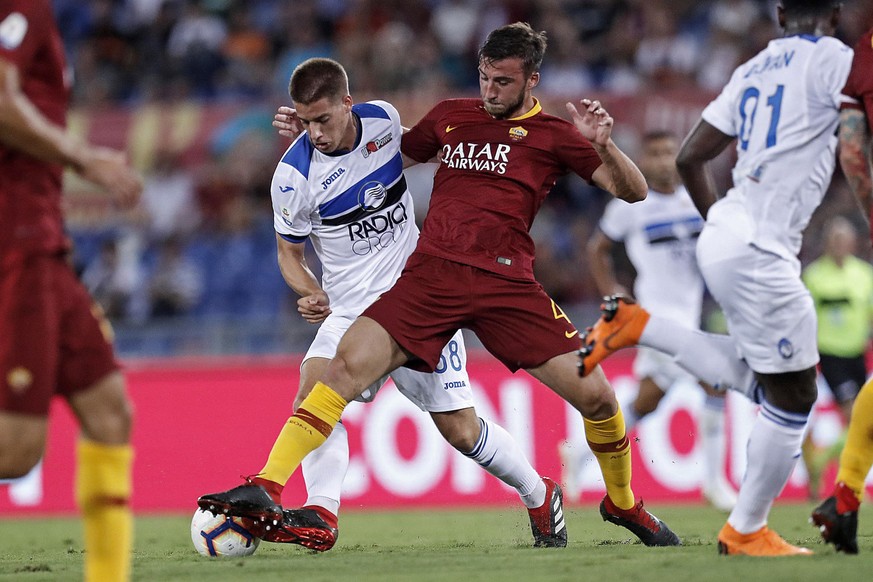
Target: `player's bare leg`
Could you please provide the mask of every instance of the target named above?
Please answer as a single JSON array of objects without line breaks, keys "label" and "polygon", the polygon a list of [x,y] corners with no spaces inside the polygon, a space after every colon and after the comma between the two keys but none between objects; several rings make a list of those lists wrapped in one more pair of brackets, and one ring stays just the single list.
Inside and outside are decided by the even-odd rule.
[{"label": "player's bare leg", "polygon": [[563,495],[559,485],[547,477],[541,477],[530,464],[516,442],[508,432],[500,426],[479,417],[473,407],[431,414],[435,424],[445,439],[458,451],[475,461],[487,471],[516,490],[528,510],[535,547],[565,547],[567,543],[567,533],[563,512]]},{"label": "player's bare leg", "polygon": [[263,469],[252,479],[248,479],[246,483],[230,490],[201,496],[197,504],[203,510],[248,518],[267,527],[278,525],[283,519],[283,509],[274,499],[306,455],[323,444],[339,420],[346,405],[377,380],[407,361],[409,357],[378,322],[366,317],[359,317],[348,329],[340,342],[336,354],[325,371],[324,375],[285,424],[279,434]]},{"label": "player's bare leg", "polygon": [[116,371],[109,374],[87,389],[70,396],[69,403],[81,426],[82,436],[77,448],[76,498],[83,515],[85,534],[85,577],[87,581],[127,580],[130,574],[133,522],[129,503],[131,492],[133,451],[129,443],[132,419],[132,414],[121,373]]},{"label": "player's bare leg", "polygon": [[15,413],[0,411],[0,478],[9,479],[21,477],[27,474],[39,461],[45,451],[48,420],[46,416]]},{"label": "player's bare leg", "polygon": [[639,537],[644,544],[659,546],[680,545],[681,541],[665,523],[644,509],[642,500],[637,501],[630,486],[631,468],[631,448],[626,433],[623,417],[613,390],[599,366],[590,369],[585,377],[580,377],[577,368],[577,353],[571,352],[554,357],[538,367],[527,371],[567,401],[582,414],[585,425],[586,438],[600,465],[607,491],[600,508],[603,519],[626,528]]},{"label": "player's bare leg", "polygon": [[[266,542],[294,543],[316,551],[327,551],[335,545],[338,537],[338,519],[342,484],[349,465],[348,435],[343,424],[338,422],[324,444],[307,455],[301,463],[308,498],[301,508],[284,508],[281,524],[265,532],[262,537]],[[301,367],[300,386],[294,402],[294,410],[298,409],[327,368],[330,360],[326,358],[313,357],[306,360]],[[272,486],[271,491],[275,502],[281,505],[281,487]]]}]

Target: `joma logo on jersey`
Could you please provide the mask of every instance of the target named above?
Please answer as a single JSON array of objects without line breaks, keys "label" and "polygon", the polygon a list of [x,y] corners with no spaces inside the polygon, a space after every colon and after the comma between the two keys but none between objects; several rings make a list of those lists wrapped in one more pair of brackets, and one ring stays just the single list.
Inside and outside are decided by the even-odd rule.
[{"label": "joma logo on jersey", "polygon": [[408,221],[407,209],[401,202],[383,213],[372,215],[347,226],[353,252],[358,255],[365,255],[379,251],[395,242]]},{"label": "joma logo on jersey", "polygon": [[442,149],[441,161],[449,168],[496,172],[500,174],[505,174],[508,161],[508,154],[511,150],[511,146],[507,144],[489,144],[461,143],[453,147],[449,144],[444,145]]},{"label": "joma logo on jersey", "polygon": [[388,133],[388,134],[377,139],[369,142],[360,150],[364,158],[366,158],[373,153],[374,153],[383,147],[383,146],[392,141],[393,137],[392,133]]},{"label": "joma logo on jersey", "polygon": [[340,168],[331,174],[321,183],[323,190],[325,190],[337,179],[346,172],[345,168]]}]

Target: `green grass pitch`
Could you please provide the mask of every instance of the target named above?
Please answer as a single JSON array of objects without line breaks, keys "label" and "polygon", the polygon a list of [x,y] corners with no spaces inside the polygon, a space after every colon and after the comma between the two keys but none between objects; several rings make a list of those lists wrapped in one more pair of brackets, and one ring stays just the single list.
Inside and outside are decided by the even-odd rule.
[{"label": "green grass pitch", "polygon": [[[789,541],[809,546],[817,552],[810,557],[756,559],[718,556],[715,537],[726,516],[702,505],[663,505],[650,508],[683,537],[683,548],[648,548],[632,540],[629,532],[602,521],[595,506],[566,507],[570,543],[566,549],[533,549],[526,513],[518,507],[461,510],[365,511],[346,508],[341,515],[339,542],[334,549],[321,555],[293,545],[263,543],[253,556],[240,559],[208,559],[197,554],[190,543],[190,515],[137,516],[133,580],[150,581],[254,581],[258,580],[353,581],[546,581],[583,580],[592,582],[629,581],[738,580],[843,582],[873,580],[873,516],[862,507],[858,557],[836,554],[831,546],[822,545],[814,528],[807,521],[812,504],[776,504],[769,523]],[[78,519],[1,519],[0,581],[32,582],[82,580],[82,539]]]}]

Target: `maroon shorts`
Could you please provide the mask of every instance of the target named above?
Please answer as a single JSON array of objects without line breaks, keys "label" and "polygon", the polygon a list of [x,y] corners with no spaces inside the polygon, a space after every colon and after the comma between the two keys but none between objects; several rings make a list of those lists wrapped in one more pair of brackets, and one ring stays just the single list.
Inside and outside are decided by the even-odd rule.
[{"label": "maroon shorts", "polygon": [[581,343],[578,331],[537,281],[509,279],[478,268],[420,253],[414,253],[409,259],[401,276],[392,288],[361,314],[372,319],[386,329],[399,345],[421,361],[412,361],[408,365],[416,369],[434,371],[443,348],[458,328],[471,329],[488,350],[513,372],[521,368],[537,367],[553,357],[580,349]]},{"label": "maroon shorts", "polygon": [[31,256],[22,261],[4,265],[0,278],[0,389],[0,411],[43,415],[47,414],[52,395],[68,396],[89,387],[119,367],[114,357],[111,341],[111,329],[100,308],[92,300],[63,257],[51,256]]}]

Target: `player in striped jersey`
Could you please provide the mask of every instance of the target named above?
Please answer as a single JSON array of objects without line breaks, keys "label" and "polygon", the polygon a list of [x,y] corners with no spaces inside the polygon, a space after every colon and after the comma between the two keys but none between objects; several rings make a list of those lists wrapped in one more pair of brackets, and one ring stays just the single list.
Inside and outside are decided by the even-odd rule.
[{"label": "player in striped jersey", "polygon": [[[301,296],[297,307],[304,320],[321,326],[302,363],[300,388],[294,405],[297,410],[335,354],[339,340],[358,315],[396,282],[418,239],[412,198],[407,187],[400,150],[401,122],[395,107],[384,101],[352,104],[346,74],[340,63],[327,59],[311,59],[296,67],[290,82],[290,94],[306,132],[297,137],[278,164],[271,186],[280,270],[287,283]],[[516,490],[528,509],[535,546],[564,547],[567,542],[560,487],[551,479],[539,477],[509,433],[495,423],[478,417],[474,408],[471,383],[465,368],[466,355],[460,330],[445,344],[439,365],[432,374],[400,367],[389,374],[402,394],[430,415],[448,443]],[[323,445],[306,457],[302,464],[309,498],[302,509],[284,509],[281,527],[267,531],[264,540],[297,543],[318,551],[330,550],[336,539],[341,486],[349,463],[347,433],[340,422]],[[290,473],[276,476],[274,455],[253,483],[267,491],[278,505],[281,501],[281,491]],[[310,240],[322,265],[322,278],[319,282],[305,263],[305,240]],[[363,391],[362,399],[369,402],[387,378],[382,378]]]},{"label": "player in striped jersey", "polygon": [[[585,99],[566,105],[573,122],[545,113],[532,91],[540,81],[539,69],[546,49],[546,35],[521,22],[492,30],[479,52],[480,99],[451,99],[440,102],[402,138],[402,154],[418,162],[439,158],[429,209],[418,244],[396,284],[363,312],[342,338],[335,357],[278,438],[272,456],[275,479],[285,480],[307,454],[322,445],[346,407],[369,383],[402,365],[429,371],[438,368],[441,350],[459,328],[472,329],[488,350],[513,372],[523,368],[571,404],[581,415],[588,440],[600,465],[607,491],[599,507],[603,519],[628,529],[649,546],[678,546],[681,542],[665,523],[647,511],[631,489],[631,453],[622,415],[612,389],[601,371],[582,379],[577,374],[576,352],[580,346],[578,331],[533,276],[534,245],[528,230],[538,210],[558,177],[571,171],[620,198],[635,202],[646,197],[646,184],[640,171],[610,138],[614,120],[598,101]],[[201,497],[200,506],[251,518],[274,517],[274,506],[248,497],[245,486]]]},{"label": "player in striped jersey", "polygon": [[[782,0],[777,14],[785,36],[771,41],[763,51],[738,67],[719,96],[706,107],[699,122],[685,140],[676,162],[686,187],[706,221],[697,246],[698,263],[708,287],[725,312],[731,335],[721,336],[688,330],[663,317],[651,316],[640,307],[616,297],[586,339],[582,355],[586,370],[620,347],[638,343],[671,354],[680,365],[711,385],[737,389],[761,405],[747,445],[748,464],[735,507],[718,536],[720,553],[760,556],[805,555],[812,551],[788,543],[766,525],[769,511],[794,469],[809,416],[817,395],[815,381],[818,358],[814,304],[801,279],[799,253],[803,230],[824,195],[834,169],[840,93],[849,72],[852,50],[832,36],[839,18],[839,4],[829,0]],[[736,139],[737,161],[733,171],[733,187],[719,201],[707,163]]]}]

